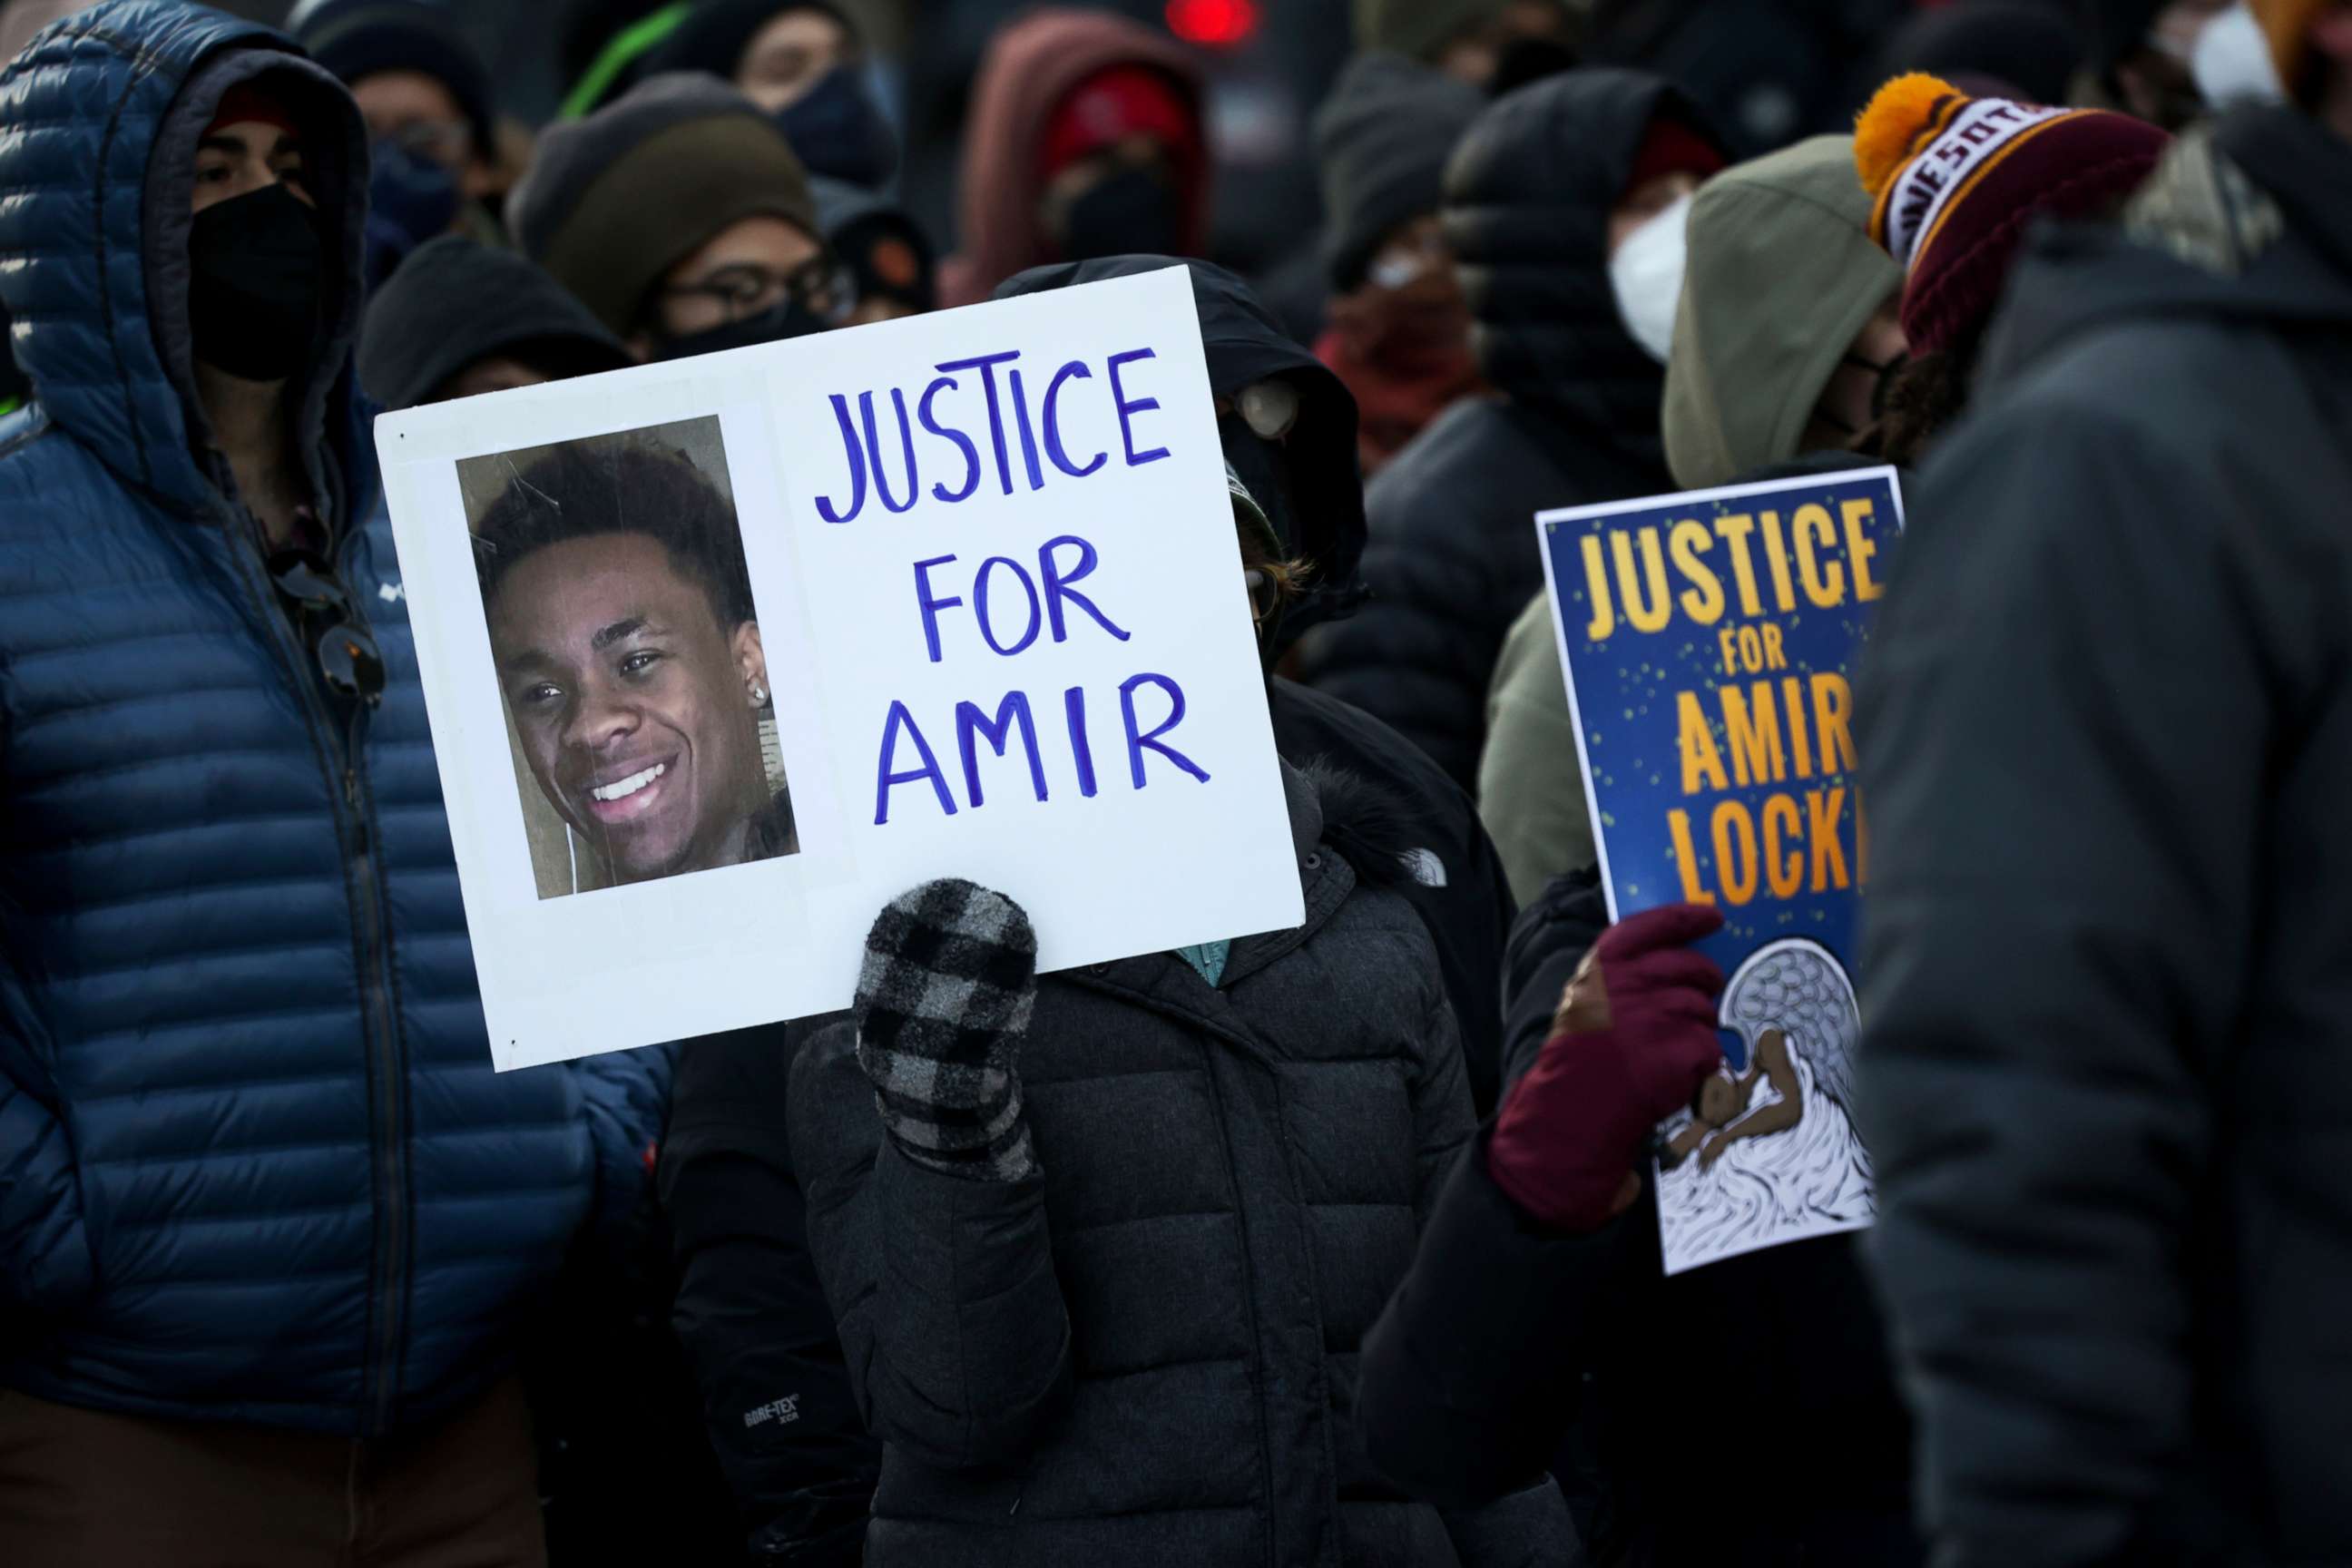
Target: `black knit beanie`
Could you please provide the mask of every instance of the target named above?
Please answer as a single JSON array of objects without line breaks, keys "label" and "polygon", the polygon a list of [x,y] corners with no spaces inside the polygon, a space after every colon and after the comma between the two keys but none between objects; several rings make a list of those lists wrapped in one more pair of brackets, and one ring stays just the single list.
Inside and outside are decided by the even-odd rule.
[{"label": "black knit beanie", "polygon": [[647,54],[644,75],[679,70],[702,71],[732,81],[751,44],[771,21],[791,11],[807,10],[822,13],[840,24],[855,41],[861,36],[856,21],[843,8],[825,0],[697,0],[667,38]]},{"label": "black knit beanie", "polygon": [[1444,171],[1454,144],[1485,106],[1475,89],[1396,54],[1372,53],[1358,56],[1344,71],[1315,121],[1315,142],[1327,215],[1325,258],[1333,290],[1347,293],[1360,285],[1371,258],[1389,234],[1419,216],[1436,213],[1442,205]]},{"label": "black knit beanie", "polygon": [[412,70],[439,81],[449,91],[467,122],[478,155],[488,160],[496,154],[494,101],[489,70],[455,14],[434,0],[310,0],[288,20],[298,43],[320,64],[348,86],[377,72]]},{"label": "black knit beanie", "polygon": [[366,396],[387,411],[415,406],[467,367],[495,355],[509,356],[555,379],[623,367],[635,362],[620,342],[543,270],[520,256],[452,235],[433,240],[412,253],[371,299],[357,354],[357,374]]}]

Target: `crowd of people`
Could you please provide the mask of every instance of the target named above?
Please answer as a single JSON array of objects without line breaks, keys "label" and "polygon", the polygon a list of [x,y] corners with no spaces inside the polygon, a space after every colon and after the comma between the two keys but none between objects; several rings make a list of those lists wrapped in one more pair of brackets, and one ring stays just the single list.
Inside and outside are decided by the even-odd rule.
[{"label": "crowd of people", "polygon": [[[533,132],[505,101],[465,8],[434,0],[304,0],[273,27],[182,0],[0,9],[0,1563],[31,1568],[797,1563],[1535,1568],[1553,1564],[2294,1564],[2352,1562],[2352,1412],[2333,1291],[2352,1271],[2352,921],[2326,901],[2352,853],[2333,767],[2352,734],[2352,0],[1951,0],[1819,19],[1857,62],[1785,92],[1706,47],[1716,8],[1549,0],[1355,0],[1352,50],[1293,152],[1318,172],[1322,213],[1288,256],[1222,254],[1215,72],[1154,7],[1004,7],[967,95],[951,236],[904,196],[908,131],[869,5],[841,0],[583,0],[562,28],[562,105]],[[1303,925],[1040,976],[1030,915],[1000,891],[942,877],[877,910],[848,1013],[495,1074],[370,425],[375,414],[1174,267],[1189,268],[1307,916]],[[1652,1131],[1719,1081],[1713,909],[1671,904],[1612,924],[1531,518],[1540,510],[1884,464],[1902,471],[1907,531],[1860,669],[1854,729],[1869,825],[1859,1112],[1879,1187],[1877,1224],[1665,1276]],[[480,526],[485,594],[571,550],[610,579],[661,580],[717,650],[740,805],[695,866],[783,852],[794,828],[757,754],[767,675],[740,575],[697,542],[715,498],[685,454],[650,446],[506,494]],[[493,605],[499,646],[549,642]]]}]

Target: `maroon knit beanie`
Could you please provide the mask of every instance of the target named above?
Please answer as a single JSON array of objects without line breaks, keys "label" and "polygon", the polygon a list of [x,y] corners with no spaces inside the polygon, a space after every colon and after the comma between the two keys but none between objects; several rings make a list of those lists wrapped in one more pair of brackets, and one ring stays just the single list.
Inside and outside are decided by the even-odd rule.
[{"label": "maroon knit beanie", "polygon": [[2131,194],[2143,183],[2169,142],[2166,132],[2127,115],[2099,110],[2052,109],[2000,99],[1969,97],[1938,78],[1914,73],[1890,81],[1875,95],[1857,123],[1854,152],[1863,184],[1875,197],[1870,233],[1907,270],[1900,319],[1913,355],[1945,350],[1978,332],[1991,314],[2031,220],[2093,216]]}]

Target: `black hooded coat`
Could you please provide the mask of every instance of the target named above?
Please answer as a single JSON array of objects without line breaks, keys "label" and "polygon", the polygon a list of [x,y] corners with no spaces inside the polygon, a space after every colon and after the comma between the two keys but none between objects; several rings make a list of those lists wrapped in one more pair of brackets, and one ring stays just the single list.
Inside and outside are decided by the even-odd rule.
[{"label": "black hooded coat", "polygon": [[2053,234],[2021,265],[1987,353],[1981,415],[1949,437],[1924,473],[1856,700],[1874,853],[1864,980],[1860,1113],[1880,1178],[1879,1271],[1921,1401],[1922,1504],[1950,1566],[2352,1561],[2352,1405],[2341,1328],[2352,1243],[2352,925],[2343,908],[2352,830],[2343,802],[2352,737],[2352,145],[2286,109],[2240,110],[2175,142],[2118,233]]},{"label": "black hooded coat", "polygon": [[[1374,784],[1403,817],[1394,830],[1412,847],[1411,874],[1399,889],[1426,924],[1436,945],[1462,1037],[1474,1108],[1483,1117],[1496,1102],[1501,1059],[1500,979],[1503,952],[1515,910],[1498,858],[1466,792],[1403,736],[1366,711],[1322,691],[1275,676],[1267,692],[1277,751],[1296,766],[1322,762]],[[1213,264],[1188,261],[1213,391],[1229,400],[1255,383],[1278,376],[1297,390],[1300,406],[1296,425],[1279,447],[1262,441],[1235,416],[1219,420],[1226,455],[1264,505],[1286,549],[1315,566],[1306,595],[1286,610],[1265,651],[1272,662],[1312,626],[1355,614],[1364,596],[1358,571],[1366,536],[1353,398],[1332,373],[1294,340],[1240,278]],[[1159,257],[1124,257],[1034,268],[999,286],[1001,298],[1160,269],[1179,262]]]},{"label": "black hooded coat", "polygon": [[1608,276],[1607,226],[1651,122],[1663,111],[1696,126],[1697,114],[1664,80],[1633,72],[1587,68],[1535,83],[1492,104],[1465,135],[1448,169],[1444,222],[1474,314],[1478,363],[1501,397],[1458,402],[1412,441],[1369,488],[1363,571],[1374,599],[1349,622],[1317,634],[1302,647],[1305,681],[1381,720],[1420,745],[1464,790],[1475,789],[1489,681],[1508,626],[1544,583],[1533,518],[1538,510],[1671,490],[1659,428],[1664,370],[1632,339],[1622,321]]}]

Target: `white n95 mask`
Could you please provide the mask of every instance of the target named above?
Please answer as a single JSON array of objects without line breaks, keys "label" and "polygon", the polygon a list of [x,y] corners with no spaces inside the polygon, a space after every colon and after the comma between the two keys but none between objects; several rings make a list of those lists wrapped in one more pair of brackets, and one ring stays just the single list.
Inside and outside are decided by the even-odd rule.
[{"label": "white n95 mask", "polygon": [[2198,35],[2189,60],[2190,73],[2207,106],[2217,111],[2242,102],[2274,103],[2285,101],[2287,95],[2262,26],[2243,0],[2207,21]]},{"label": "white n95 mask", "polygon": [[1686,264],[1686,224],[1694,198],[1687,194],[1635,229],[1617,248],[1609,264],[1610,279],[1620,315],[1631,337],[1661,365],[1667,363]]}]

